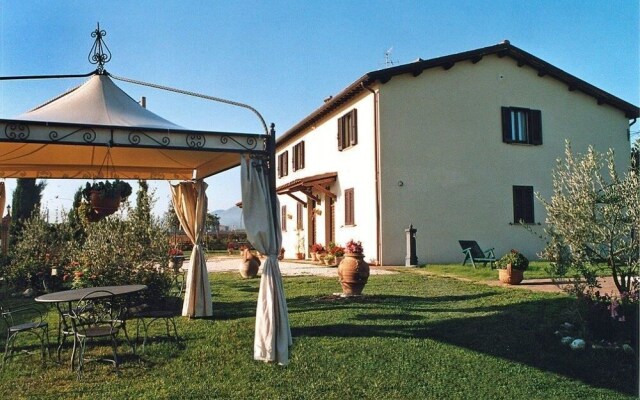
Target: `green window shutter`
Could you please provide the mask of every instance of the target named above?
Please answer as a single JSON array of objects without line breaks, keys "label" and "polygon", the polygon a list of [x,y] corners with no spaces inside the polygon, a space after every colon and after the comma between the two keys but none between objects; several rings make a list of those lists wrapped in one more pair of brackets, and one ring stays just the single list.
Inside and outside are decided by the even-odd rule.
[{"label": "green window shutter", "polygon": [[542,145],[542,133],[541,110],[529,110],[528,119],[528,123],[529,133],[528,131],[529,139],[529,143],[535,145]]},{"label": "green window shutter", "polygon": [[511,109],[508,107],[501,107],[502,129],[502,141],[505,143],[513,143],[512,136],[511,113]]},{"label": "green window shutter", "polygon": [[533,193],[533,186],[513,186],[513,201],[514,223],[520,223],[520,221],[527,223],[534,223]]}]

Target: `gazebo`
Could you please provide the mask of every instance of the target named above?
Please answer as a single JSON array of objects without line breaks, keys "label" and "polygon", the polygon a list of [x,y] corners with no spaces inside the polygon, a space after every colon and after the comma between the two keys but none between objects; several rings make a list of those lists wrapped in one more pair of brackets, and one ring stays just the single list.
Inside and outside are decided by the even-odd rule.
[{"label": "gazebo", "polygon": [[[272,123],[270,131],[261,115],[253,108],[245,104],[115,76],[107,72],[103,66],[112,57],[103,40],[105,33],[99,26],[91,35],[96,39],[88,58],[98,68],[89,74],[0,77],[0,80],[66,78],[89,77],[86,82],[29,111],[11,119],[0,119],[0,178],[85,179],[134,179],[182,181],[171,186],[172,201],[182,227],[194,244],[187,276],[187,284],[182,314],[188,317],[208,317],[212,315],[212,304],[205,258],[201,243],[207,206],[205,178],[238,166],[241,170],[243,214],[248,238],[256,249],[267,256],[262,273],[257,307],[254,348],[254,359],[288,364],[288,348],[292,343],[286,302],[277,258],[281,241],[277,196],[275,192],[275,131]],[[114,79],[220,102],[248,109],[260,119],[265,133],[242,133],[190,130],[175,124],[149,111],[115,85]],[[0,189],[0,203],[5,204],[4,191]]]}]

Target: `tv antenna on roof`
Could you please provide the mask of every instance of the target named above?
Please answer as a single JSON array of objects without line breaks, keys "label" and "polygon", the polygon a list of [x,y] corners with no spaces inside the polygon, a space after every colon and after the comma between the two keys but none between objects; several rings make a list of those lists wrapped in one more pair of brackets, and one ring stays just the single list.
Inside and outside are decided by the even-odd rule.
[{"label": "tv antenna on roof", "polygon": [[396,62],[392,60],[391,55],[391,54],[393,50],[393,46],[392,45],[385,53],[385,68],[387,68],[393,66],[395,63]]}]

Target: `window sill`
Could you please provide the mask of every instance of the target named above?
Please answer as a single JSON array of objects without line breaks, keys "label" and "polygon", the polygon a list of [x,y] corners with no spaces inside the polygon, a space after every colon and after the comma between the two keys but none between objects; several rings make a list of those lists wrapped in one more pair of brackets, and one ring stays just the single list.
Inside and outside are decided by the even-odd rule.
[{"label": "window sill", "polygon": [[508,145],[525,146],[530,146],[537,147],[535,146],[540,146],[543,144],[536,144],[525,142],[503,142],[503,143]]},{"label": "window sill", "polygon": [[536,225],[540,226],[541,224],[540,222],[522,223],[509,222],[509,225],[514,226],[519,226],[524,225],[531,226]]}]

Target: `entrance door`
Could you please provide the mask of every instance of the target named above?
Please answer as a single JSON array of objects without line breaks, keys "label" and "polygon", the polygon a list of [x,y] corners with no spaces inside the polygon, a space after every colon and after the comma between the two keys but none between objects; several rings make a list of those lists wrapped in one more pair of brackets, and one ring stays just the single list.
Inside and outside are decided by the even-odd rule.
[{"label": "entrance door", "polygon": [[332,242],[336,243],[335,242],[335,201],[330,197],[326,195],[325,202],[324,212],[325,218],[325,244],[327,245]]}]

